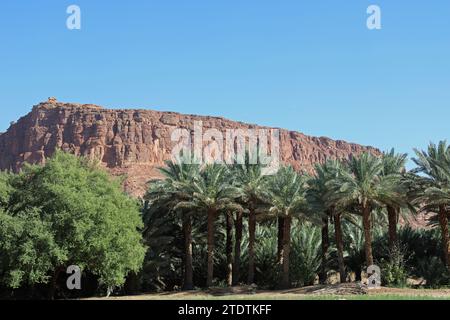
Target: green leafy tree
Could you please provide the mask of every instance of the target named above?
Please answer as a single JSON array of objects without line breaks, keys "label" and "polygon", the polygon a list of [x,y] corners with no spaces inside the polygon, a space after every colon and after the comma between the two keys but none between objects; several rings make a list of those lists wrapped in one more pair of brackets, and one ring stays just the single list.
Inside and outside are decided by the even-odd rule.
[{"label": "green leafy tree", "polygon": [[67,258],[67,254],[58,245],[53,237],[51,225],[47,222],[41,219],[39,210],[29,210],[31,211],[11,215],[2,211],[0,213],[0,277],[4,285],[14,289],[18,289],[23,285],[32,286],[38,284],[47,284],[51,279],[51,272],[55,267],[64,263]]},{"label": "green leafy tree", "polygon": [[11,184],[12,174],[5,172],[0,172],[0,208],[1,208],[5,209],[8,205],[10,196],[13,190],[13,188]]},{"label": "green leafy tree", "polygon": [[[140,271],[146,249],[143,245],[140,231],[142,224],[138,203],[123,193],[120,183],[110,178],[107,173],[86,159],[77,157],[58,151],[44,166],[26,166],[21,173],[12,179],[13,190],[10,195],[7,212],[2,214],[2,223],[8,232],[2,232],[0,241],[5,247],[1,250],[2,260],[11,262],[7,270],[6,285],[15,288],[24,283],[52,283],[49,296],[53,297],[56,284],[62,272],[70,265],[77,265],[83,270],[88,270],[99,278],[100,283],[109,288],[123,285],[128,273]],[[15,243],[20,243],[20,250],[7,247],[12,238]]]}]

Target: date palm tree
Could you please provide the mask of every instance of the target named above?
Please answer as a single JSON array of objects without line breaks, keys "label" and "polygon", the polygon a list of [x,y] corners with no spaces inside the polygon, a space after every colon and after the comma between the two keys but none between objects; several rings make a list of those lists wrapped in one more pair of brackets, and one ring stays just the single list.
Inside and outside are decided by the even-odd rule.
[{"label": "date palm tree", "polygon": [[391,149],[391,151],[383,154],[382,161],[382,165],[383,165],[381,173],[382,177],[389,180],[394,187],[390,189],[385,189],[386,192],[380,195],[380,200],[385,203],[388,217],[388,224],[389,246],[392,250],[397,244],[397,226],[400,213],[402,207],[409,207],[411,210],[412,206],[408,202],[405,176],[406,170],[405,168],[407,159],[407,154],[396,154],[394,149]]},{"label": "date palm tree", "polygon": [[[262,199],[267,198],[267,193],[266,188],[267,182],[267,178],[263,175],[261,165],[257,164],[250,164],[247,162],[246,164],[236,166],[233,173],[236,186],[239,188],[240,196],[240,201],[248,213],[248,227],[249,233],[248,256],[248,277],[247,281],[250,285],[254,282],[255,270],[255,238],[257,218],[257,212],[261,205]],[[234,267],[235,273],[234,277],[236,285],[239,278],[240,252],[240,248],[242,235],[242,212],[238,212],[236,217],[235,262]]]},{"label": "date palm tree", "polygon": [[450,243],[448,227],[448,217],[450,210],[450,148],[445,141],[441,141],[437,146],[431,142],[427,151],[421,151],[415,150],[417,156],[413,160],[417,166],[413,172],[422,174],[416,177],[416,183],[422,187],[415,200],[415,204],[422,205],[421,212],[432,212],[437,214],[441,231],[444,264],[450,269],[450,256],[449,258]]},{"label": "date palm tree", "polygon": [[356,213],[362,216],[365,244],[365,254],[367,266],[373,265],[371,222],[371,216],[372,212],[375,208],[380,206],[379,197],[384,184],[381,183],[381,172],[383,167],[380,159],[368,153],[365,153],[357,157],[352,158],[349,162],[349,171],[344,170],[341,175],[329,185],[334,190],[330,194],[330,200],[340,208],[353,207]]},{"label": "date palm tree", "polygon": [[331,218],[334,222],[335,236],[337,249],[340,278],[341,283],[346,281],[346,275],[344,261],[343,239],[342,234],[341,219],[342,213],[336,209],[336,205],[330,196],[333,191],[330,185],[334,179],[338,179],[341,171],[344,170],[343,164],[337,160],[329,160],[324,163],[315,165],[315,175],[309,180],[308,201],[313,210],[322,214],[322,258],[321,273],[319,276],[321,282],[325,283],[327,279],[326,274],[326,267],[328,260],[329,238],[329,230],[328,225]]},{"label": "date palm tree", "polygon": [[201,214],[205,214],[207,219],[207,287],[211,287],[213,283],[214,261],[214,249],[215,223],[219,214],[223,212],[243,210],[242,208],[236,201],[240,194],[239,189],[233,186],[230,182],[230,175],[227,167],[219,164],[210,164],[205,166],[191,184],[187,186],[186,190],[188,194],[192,194],[192,198],[178,203],[177,208],[182,208],[191,210]]},{"label": "date palm tree", "polygon": [[192,198],[192,192],[189,191],[189,187],[195,180],[199,173],[199,165],[180,164],[168,161],[165,166],[159,169],[164,176],[164,180],[156,180],[150,181],[148,190],[144,198],[148,202],[147,206],[156,206],[165,207],[168,211],[180,213],[184,238],[184,271],[183,290],[193,290],[193,276],[192,237],[192,211],[180,209],[176,209],[179,202],[187,201]]},{"label": "date palm tree", "polygon": [[282,272],[281,288],[288,288],[290,284],[289,274],[291,234],[291,226],[293,218],[312,220],[312,215],[308,209],[308,205],[306,193],[308,177],[299,174],[290,166],[280,168],[277,174],[271,177],[268,186],[270,206],[269,213],[276,217],[282,216],[284,218],[283,243],[281,266]]}]

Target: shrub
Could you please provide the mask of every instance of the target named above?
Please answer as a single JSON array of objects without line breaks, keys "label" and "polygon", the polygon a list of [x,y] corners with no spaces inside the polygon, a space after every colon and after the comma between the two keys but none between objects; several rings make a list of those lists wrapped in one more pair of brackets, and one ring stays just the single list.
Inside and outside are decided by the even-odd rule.
[{"label": "shrub", "polygon": [[407,264],[414,276],[423,277],[422,271],[419,267],[421,261],[430,257],[440,257],[442,251],[439,231],[434,229],[430,230],[423,230],[419,229],[415,230],[407,226],[399,229],[398,236],[399,243],[407,250],[407,254],[409,257]]},{"label": "shrub", "polygon": [[[318,273],[321,263],[321,233],[320,228],[314,226],[309,223],[294,223],[291,233],[290,280],[294,286],[299,286],[312,285]],[[256,281],[259,286],[273,289],[277,287],[279,283],[281,275],[280,267],[277,263],[277,248],[278,242],[277,233],[277,229],[272,226],[262,224],[257,227],[256,234],[257,242],[255,248],[256,272]],[[242,258],[244,268],[242,271],[246,273],[248,257],[246,247],[248,242],[246,236],[244,236]]]},{"label": "shrub", "polygon": [[406,250],[400,246],[394,246],[392,249],[388,250],[388,259],[386,260],[383,259],[380,264],[381,271],[382,284],[386,286],[393,287],[404,287],[407,285],[408,273],[406,265],[407,260],[405,256]]},{"label": "shrub", "polygon": [[292,235],[291,264],[290,268],[292,281],[295,286],[304,286],[313,285],[317,275],[321,266],[321,229],[308,223],[305,223],[301,225],[296,225],[293,229]]},{"label": "shrub", "polygon": [[280,267],[277,263],[277,247],[278,243],[277,234],[277,229],[266,226],[261,226],[257,235],[256,252],[255,256],[256,264],[256,280],[263,286],[274,288],[278,286],[281,276],[281,272]]},{"label": "shrub", "polygon": [[450,273],[442,261],[437,257],[433,257],[422,258],[418,263],[417,268],[418,272],[426,281],[426,286],[432,288],[436,288],[444,286],[450,286]]}]

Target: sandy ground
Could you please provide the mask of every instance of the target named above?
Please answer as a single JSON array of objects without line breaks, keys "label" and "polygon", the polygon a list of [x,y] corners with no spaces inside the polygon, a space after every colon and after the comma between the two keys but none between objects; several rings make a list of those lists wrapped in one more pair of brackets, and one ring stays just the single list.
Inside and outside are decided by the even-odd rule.
[{"label": "sandy ground", "polygon": [[94,298],[88,299],[113,300],[211,300],[215,299],[222,300],[290,300],[329,299],[346,300],[346,298],[352,299],[356,299],[360,298],[364,300],[379,299],[387,298],[388,299],[395,299],[396,296],[400,299],[411,298],[423,299],[422,298],[450,299],[450,289],[437,289],[437,290],[401,288],[382,288],[369,290],[367,295],[358,295],[348,294],[350,295],[309,294],[305,293],[308,288],[300,288],[281,291],[258,291],[253,294],[210,294],[204,291],[182,292],[176,292],[138,295],[134,296],[127,296],[104,298]]}]

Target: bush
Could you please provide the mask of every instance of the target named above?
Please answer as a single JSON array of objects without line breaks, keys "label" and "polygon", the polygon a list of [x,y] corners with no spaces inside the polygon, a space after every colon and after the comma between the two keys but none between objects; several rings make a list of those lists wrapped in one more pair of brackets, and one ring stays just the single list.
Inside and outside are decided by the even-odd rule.
[{"label": "bush", "polygon": [[314,226],[309,223],[305,223],[301,225],[297,225],[293,228],[292,237],[291,261],[290,272],[292,282],[296,286],[304,286],[313,285],[317,275],[321,266],[321,232],[320,228]]},{"label": "bush", "polygon": [[419,277],[423,277],[422,270],[419,268],[420,262],[431,257],[440,257],[441,255],[442,249],[439,231],[435,229],[429,230],[414,230],[409,227],[399,228],[398,236],[399,244],[405,248],[409,257],[407,264],[413,275]]},{"label": "bush", "polygon": [[[272,289],[276,288],[280,279],[279,268],[277,264],[277,232],[276,227],[268,225],[258,224],[256,231],[255,256],[255,282],[261,287]],[[243,234],[241,265],[241,280],[245,280],[248,274],[248,231]]]},{"label": "bush", "polygon": [[426,258],[422,258],[418,263],[417,268],[418,272],[426,281],[426,286],[432,288],[436,288],[444,286],[450,286],[450,273],[442,261],[437,257],[428,257]]},{"label": "bush", "polygon": [[392,249],[388,250],[388,260],[382,260],[380,264],[381,270],[381,274],[382,284],[389,287],[404,287],[407,285],[408,273],[406,265],[406,261],[405,254],[406,250],[400,246],[394,246]]},{"label": "bush", "polygon": [[[294,223],[291,232],[290,280],[292,284],[298,287],[313,284],[321,265],[321,233],[320,228],[314,226],[309,223]],[[281,274],[280,266],[277,263],[277,248],[278,242],[277,228],[272,225],[266,225],[262,224],[257,226],[256,235],[255,257],[256,269],[256,282],[258,286],[273,289],[279,285]],[[247,236],[244,235],[242,255],[243,254],[242,260],[244,268],[243,273],[247,272],[248,253],[246,249],[248,242]]]}]

